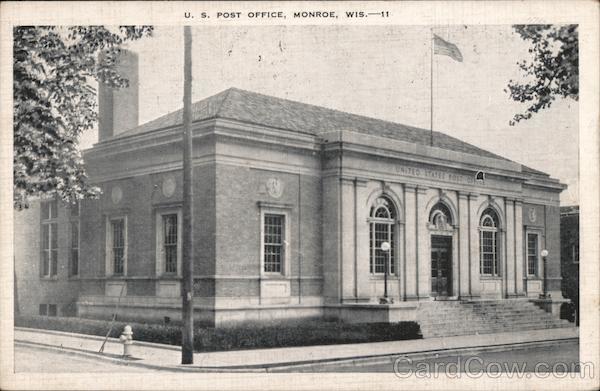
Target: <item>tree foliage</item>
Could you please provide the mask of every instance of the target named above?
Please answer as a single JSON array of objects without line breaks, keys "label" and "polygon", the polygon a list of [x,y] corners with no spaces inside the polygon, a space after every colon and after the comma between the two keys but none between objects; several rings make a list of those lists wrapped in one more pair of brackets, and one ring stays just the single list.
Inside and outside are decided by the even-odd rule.
[{"label": "tree foliage", "polygon": [[114,88],[128,87],[128,81],[119,75],[115,67],[122,43],[151,35],[153,31],[152,26],[122,26],[112,29],[101,26],[82,26],[62,27],[40,26],[20,26],[14,28],[13,68],[14,126],[14,206],[18,209],[28,206],[28,199],[32,196],[54,196],[68,203],[75,203],[78,199],[96,197],[100,190],[88,182],[83,163],[78,147],[79,138],[83,131],[93,128],[97,121],[97,98],[96,91],[92,84],[94,80]]},{"label": "tree foliage", "polygon": [[517,113],[510,122],[510,126],[522,120],[531,118],[533,114],[545,108],[549,108],[557,96],[577,100],[579,95],[579,63],[578,30],[577,25],[566,25],[562,26],[550,25],[517,25],[512,26],[522,39],[531,43],[529,50],[533,57],[531,61],[526,60],[516,63],[524,73],[525,81],[521,82],[510,80],[508,86],[510,97],[514,100],[520,102],[528,102],[528,106],[524,113]]}]

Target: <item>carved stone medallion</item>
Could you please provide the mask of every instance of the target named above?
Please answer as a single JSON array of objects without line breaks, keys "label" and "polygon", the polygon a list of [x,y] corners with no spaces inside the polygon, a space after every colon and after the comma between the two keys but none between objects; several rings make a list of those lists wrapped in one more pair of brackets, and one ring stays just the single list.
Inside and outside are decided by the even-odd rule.
[{"label": "carved stone medallion", "polygon": [[529,208],[528,215],[531,222],[536,222],[537,217],[537,213],[535,208]]},{"label": "carved stone medallion", "polygon": [[176,186],[176,182],[174,178],[169,176],[164,179],[162,183],[162,192],[164,196],[168,198],[172,196],[175,192]]},{"label": "carved stone medallion", "polygon": [[277,178],[269,178],[266,183],[267,193],[268,191],[269,196],[273,197],[274,198],[279,198],[282,196],[283,192],[283,185],[282,181]]},{"label": "carved stone medallion", "polygon": [[123,194],[122,189],[118,186],[114,186],[112,189],[111,194],[112,203],[117,204],[121,202]]}]

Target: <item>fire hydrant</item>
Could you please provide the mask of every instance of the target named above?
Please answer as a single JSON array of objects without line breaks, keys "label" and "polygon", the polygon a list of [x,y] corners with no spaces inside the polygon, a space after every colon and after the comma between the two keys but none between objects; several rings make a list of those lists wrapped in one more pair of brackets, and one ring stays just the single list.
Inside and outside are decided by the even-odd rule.
[{"label": "fire hydrant", "polygon": [[133,343],[133,333],[130,325],[126,325],[124,328],[122,333],[119,339],[123,344],[123,356],[126,357],[130,357],[131,355],[131,346]]}]

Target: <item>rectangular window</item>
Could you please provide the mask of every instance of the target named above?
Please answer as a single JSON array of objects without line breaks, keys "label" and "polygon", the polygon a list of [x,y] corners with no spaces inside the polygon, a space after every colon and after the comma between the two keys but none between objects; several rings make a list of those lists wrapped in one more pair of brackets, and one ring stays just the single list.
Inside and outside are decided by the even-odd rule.
[{"label": "rectangular window", "polygon": [[527,233],[527,272],[528,276],[536,276],[538,273],[538,259],[539,255],[538,242],[538,234],[532,233]]},{"label": "rectangular window", "polygon": [[[386,263],[388,264],[388,273],[393,275],[395,271],[394,256],[393,249],[394,251],[394,225],[387,223],[372,223],[371,226],[372,234],[370,238],[371,258],[372,260],[370,269],[370,273],[381,274],[385,273]],[[390,251],[381,250],[381,245],[385,242],[390,243]]]},{"label": "rectangular window", "polygon": [[389,226],[390,230],[390,238],[389,236],[390,249],[388,252],[388,260],[389,274],[394,275],[395,273],[395,256],[394,252],[395,246],[395,225],[393,224]]},{"label": "rectangular window", "polygon": [[79,273],[79,221],[71,221],[71,247],[70,256],[71,254],[70,261],[70,276],[77,276]]},{"label": "rectangular window", "polygon": [[480,234],[480,243],[481,265],[481,273],[485,275],[498,275],[497,261],[496,232],[490,231],[482,230]]},{"label": "rectangular window", "polygon": [[387,225],[383,224],[377,224],[377,222],[374,226],[375,245],[374,252],[374,273],[384,273],[385,271],[386,254],[381,248],[382,243],[387,240]]},{"label": "rectangular window", "polygon": [[[385,274],[385,265],[388,264],[388,274],[392,275],[395,273],[394,250],[394,224],[386,223],[371,223],[370,247],[371,253],[370,272],[377,274]],[[384,242],[390,243],[390,247],[389,251],[382,250],[381,247]]]},{"label": "rectangular window", "polygon": [[163,226],[163,245],[165,268],[165,273],[177,273],[178,255],[178,218],[177,214],[167,214],[162,216]]},{"label": "rectangular window", "polygon": [[118,275],[123,275],[124,273],[126,250],[126,244],[125,221],[123,218],[119,218],[110,221],[111,226],[112,240],[112,258],[113,274]]},{"label": "rectangular window", "polygon": [[48,316],[52,316],[56,317],[57,315],[57,305],[55,304],[49,304],[48,307]]},{"label": "rectangular window", "polygon": [[285,216],[276,214],[264,214],[264,258],[263,262],[264,272],[269,273],[282,273],[282,266],[284,254],[284,245],[285,231],[284,233]]},{"label": "rectangular window", "polygon": [[47,305],[45,304],[40,304],[39,307],[39,315],[42,316],[47,316],[48,312],[47,311]]},{"label": "rectangular window", "polygon": [[51,277],[57,275],[58,263],[58,225],[56,221],[57,215],[57,201],[53,200],[54,201],[42,202],[41,205],[41,230],[42,234],[41,243],[41,275],[44,277]]},{"label": "rectangular window", "polygon": [[71,217],[78,217],[79,215],[80,203],[78,202],[75,204],[71,204],[69,208]]},{"label": "rectangular window", "polygon": [[48,220],[53,219],[57,217],[57,201],[55,200],[51,200],[53,201],[48,201],[42,202],[41,207],[42,216],[42,220]]},{"label": "rectangular window", "polygon": [[181,272],[181,249],[182,245],[181,230],[182,217],[180,208],[170,208],[168,209],[160,209],[156,211],[155,218],[155,234],[156,262],[155,264],[156,276],[167,275],[175,275],[179,276]]}]

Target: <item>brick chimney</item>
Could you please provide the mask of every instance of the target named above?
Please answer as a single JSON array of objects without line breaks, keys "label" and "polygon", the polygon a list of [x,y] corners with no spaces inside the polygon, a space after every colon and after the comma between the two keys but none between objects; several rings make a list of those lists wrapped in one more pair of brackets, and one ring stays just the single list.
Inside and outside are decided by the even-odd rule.
[{"label": "brick chimney", "polygon": [[98,133],[98,141],[100,142],[120,133],[138,126],[139,104],[138,55],[131,51],[122,49],[117,64],[117,69],[120,75],[129,80],[129,88],[113,89],[101,83],[99,84],[98,93],[99,116]]}]

